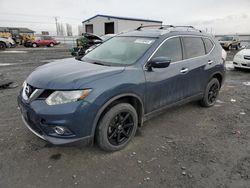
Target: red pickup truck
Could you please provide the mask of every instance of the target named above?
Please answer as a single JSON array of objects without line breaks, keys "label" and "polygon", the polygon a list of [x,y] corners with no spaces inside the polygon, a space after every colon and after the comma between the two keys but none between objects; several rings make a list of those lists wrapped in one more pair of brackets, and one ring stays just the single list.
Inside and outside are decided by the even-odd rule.
[{"label": "red pickup truck", "polygon": [[32,47],[36,48],[35,47],[43,46],[54,47],[52,46],[56,45],[60,43],[56,41],[56,40],[49,36],[38,36],[40,37],[36,37],[35,40],[29,41],[27,41],[24,45],[24,46],[28,47]]}]

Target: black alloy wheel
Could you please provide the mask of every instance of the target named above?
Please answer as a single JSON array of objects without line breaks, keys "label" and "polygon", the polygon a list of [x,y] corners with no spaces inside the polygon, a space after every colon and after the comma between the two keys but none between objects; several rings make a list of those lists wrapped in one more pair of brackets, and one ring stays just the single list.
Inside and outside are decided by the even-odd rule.
[{"label": "black alloy wheel", "polygon": [[209,104],[213,104],[216,100],[218,96],[219,92],[219,85],[216,83],[215,83],[210,87],[208,95],[208,100]]},{"label": "black alloy wheel", "polygon": [[131,112],[120,112],[119,114],[115,115],[111,122],[110,122],[107,133],[108,139],[111,144],[117,146],[122,144],[127,141],[130,137],[134,126],[134,121],[132,115],[129,113]]},{"label": "black alloy wheel", "polygon": [[205,91],[204,95],[201,101],[201,105],[205,107],[209,107],[213,106],[216,102],[217,99],[219,95],[220,87],[220,83],[218,79],[216,78],[212,78],[207,85]]},{"label": "black alloy wheel", "polygon": [[138,125],[138,116],[137,112],[133,106],[131,104],[127,103],[118,103],[107,110],[107,111],[103,116],[100,121],[96,130],[96,134],[95,136],[97,143],[101,149],[102,149],[106,151],[117,151],[122,149],[127,146],[127,145],[132,139],[135,135]]}]

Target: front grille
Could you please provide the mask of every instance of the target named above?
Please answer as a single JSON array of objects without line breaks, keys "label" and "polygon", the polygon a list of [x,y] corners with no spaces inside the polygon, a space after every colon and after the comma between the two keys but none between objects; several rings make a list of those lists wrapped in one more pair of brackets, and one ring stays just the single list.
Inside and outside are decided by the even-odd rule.
[{"label": "front grille", "polygon": [[244,56],[244,59],[249,60],[250,60],[250,56]]},{"label": "front grille", "polygon": [[28,99],[36,89],[36,88],[28,84],[27,84],[25,88],[24,87],[25,93],[27,95]]},{"label": "front grille", "polygon": [[26,118],[25,119],[25,120],[32,130],[39,134],[39,135],[43,135],[43,133],[40,128],[36,126],[34,122],[33,123],[29,116],[28,114]]}]

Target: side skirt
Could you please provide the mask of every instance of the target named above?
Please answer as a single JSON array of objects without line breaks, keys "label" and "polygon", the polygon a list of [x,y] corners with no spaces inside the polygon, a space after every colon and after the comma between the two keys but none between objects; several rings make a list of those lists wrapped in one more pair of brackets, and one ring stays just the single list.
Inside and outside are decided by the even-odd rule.
[{"label": "side skirt", "polygon": [[143,121],[144,122],[160,114],[161,113],[162,113],[168,109],[174,106],[180,106],[184,104],[188,103],[192,101],[196,101],[197,100],[202,99],[203,95],[203,93],[199,93],[199,94],[189,97],[186,98],[181,100],[174,103],[172,103],[161,108],[153,111],[146,114],[144,114]]}]

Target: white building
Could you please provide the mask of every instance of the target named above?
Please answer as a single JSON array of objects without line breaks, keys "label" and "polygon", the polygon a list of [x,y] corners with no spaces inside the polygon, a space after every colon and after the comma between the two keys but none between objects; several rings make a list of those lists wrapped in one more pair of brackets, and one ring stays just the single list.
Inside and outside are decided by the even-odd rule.
[{"label": "white building", "polygon": [[110,34],[119,33],[123,31],[133,30],[142,25],[162,25],[162,21],[153,20],[141,19],[134,18],[120,17],[104,15],[96,15],[82,22],[83,26],[83,30],[84,32],[93,33],[100,36],[107,34]]}]

